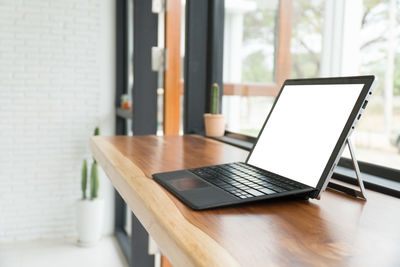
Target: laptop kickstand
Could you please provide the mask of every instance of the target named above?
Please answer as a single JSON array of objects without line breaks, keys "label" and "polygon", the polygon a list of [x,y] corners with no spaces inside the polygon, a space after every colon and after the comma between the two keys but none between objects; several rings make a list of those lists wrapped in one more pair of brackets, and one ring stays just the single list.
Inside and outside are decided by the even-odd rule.
[{"label": "laptop kickstand", "polygon": [[349,149],[353,165],[357,180],[360,190],[356,190],[352,188],[330,181],[328,185],[329,188],[345,193],[364,200],[367,200],[363,181],[361,177],[361,173],[359,167],[355,154],[354,148],[351,142],[350,138],[347,138],[346,143]]}]

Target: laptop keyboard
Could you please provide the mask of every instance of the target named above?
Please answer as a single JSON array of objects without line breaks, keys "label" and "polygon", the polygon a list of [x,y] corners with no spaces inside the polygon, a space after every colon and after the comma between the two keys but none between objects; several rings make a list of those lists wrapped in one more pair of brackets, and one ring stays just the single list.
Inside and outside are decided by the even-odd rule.
[{"label": "laptop keyboard", "polygon": [[198,176],[220,188],[242,199],[278,193],[300,189],[307,188],[306,186],[301,184],[277,175],[242,163],[230,163],[221,165],[211,166],[201,168],[191,169],[190,171]]}]

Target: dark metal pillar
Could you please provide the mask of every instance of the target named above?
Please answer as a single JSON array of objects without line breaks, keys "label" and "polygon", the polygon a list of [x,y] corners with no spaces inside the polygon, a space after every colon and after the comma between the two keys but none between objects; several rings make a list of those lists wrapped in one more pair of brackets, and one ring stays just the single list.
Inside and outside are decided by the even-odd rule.
[{"label": "dark metal pillar", "polygon": [[204,123],[203,114],[209,112],[210,92],[210,86],[215,82],[219,84],[221,92],[221,102],[223,85],[222,77],[223,71],[223,47],[224,25],[224,0],[211,0],[205,1],[191,0],[187,0],[186,5],[185,61],[184,64],[185,70],[184,93],[184,133],[204,133]]}]

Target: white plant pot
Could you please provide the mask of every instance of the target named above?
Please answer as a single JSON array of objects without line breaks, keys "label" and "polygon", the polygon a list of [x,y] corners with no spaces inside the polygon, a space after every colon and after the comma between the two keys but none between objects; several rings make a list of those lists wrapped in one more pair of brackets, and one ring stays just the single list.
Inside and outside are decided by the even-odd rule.
[{"label": "white plant pot", "polygon": [[77,203],[77,219],[78,243],[81,246],[87,247],[96,245],[100,239],[102,235],[103,225],[103,209],[104,203],[103,199],[97,199],[93,200],[79,200]]}]

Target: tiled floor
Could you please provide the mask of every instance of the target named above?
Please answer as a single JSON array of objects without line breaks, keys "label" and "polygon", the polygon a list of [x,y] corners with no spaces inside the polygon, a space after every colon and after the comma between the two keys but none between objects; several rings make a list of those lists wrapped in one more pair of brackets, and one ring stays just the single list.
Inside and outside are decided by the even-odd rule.
[{"label": "tiled floor", "polygon": [[98,267],[129,267],[120,250],[114,237],[104,237],[95,247],[85,248],[77,246],[76,241],[72,239],[60,240],[46,240],[27,242],[19,242],[4,244],[0,244],[0,267],[55,267],[89,267],[93,266]]}]

